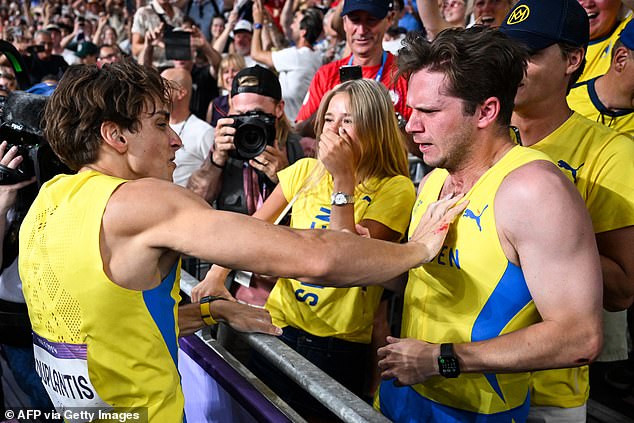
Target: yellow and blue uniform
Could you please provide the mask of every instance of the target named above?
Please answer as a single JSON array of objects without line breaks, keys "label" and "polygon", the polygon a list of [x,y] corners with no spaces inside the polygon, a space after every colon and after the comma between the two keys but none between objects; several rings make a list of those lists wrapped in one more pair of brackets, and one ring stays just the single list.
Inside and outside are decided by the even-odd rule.
[{"label": "yellow and blue uniform", "polygon": [[[634,225],[634,160],[634,142],[626,136],[595,122],[589,120],[574,112],[567,121],[545,138],[530,147],[548,155],[574,184],[584,200],[591,216],[594,232],[601,233]],[[588,366],[575,368],[548,370],[533,373],[531,379],[531,404],[539,406],[551,406],[569,408],[582,406],[587,400],[589,395],[589,385]]]},{"label": "yellow and blue uniform", "polygon": [[176,263],[167,277],[154,289],[143,291],[126,289],[114,283],[105,272],[100,250],[100,235],[103,213],[111,195],[125,180],[104,175],[94,171],[85,171],[75,175],[61,175],[44,184],[21,226],[19,268],[34,335],[36,366],[45,386],[58,410],[74,407],[98,407],[104,409],[111,407],[148,407],[149,422],[175,422],[184,420],[184,403],[177,366],[177,308],[179,300],[179,285],[180,263]]},{"label": "yellow and blue uniform", "polygon": [[608,72],[611,64],[613,47],[620,34],[623,29],[632,18],[631,12],[627,17],[617,24],[610,34],[599,39],[590,40],[586,54],[586,64],[583,72],[578,81],[582,82],[600,76]]},{"label": "yellow and blue uniform", "polygon": [[[375,311],[380,301],[383,288],[375,287],[332,288],[303,283],[292,279],[280,278],[268,298],[266,307],[271,313],[273,323],[281,327],[292,326],[320,337],[336,337],[350,342],[369,343],[371,339],[372,327]],[[366,189],[359,185],[355,191],[354,218],[356,223],[367,218],[383,224],[399,234],[404,234],[409,222],[410,211],[415,199],[415,191],[412,183],[405,175],[382,179],[372,178],[364,184]],[[333,185],[331,175],[325,175],[316,186],[301,193],[293,207],[290,227],[305,229],[311,228],[324,229],[329,228]],[[314,159],[303,159],[278,173],[281,188],[287,201],[291,200],[300,190],[318,162]]]},{"label": "yellow and blue uniform", "polygon": [[[431,262],[410,270],[405,296],[401,337],[417,339],[436,344],[476,342],[490,339],[524,328],[541,320],[520,267],[510,262],[505,255],[499,240],[495,217],[495,197],[501,183],[509,173],[527,163],[548,158],[540,153],[518,146],[513,148],[492,167],[483,174],[465,196],[469,201],[468,209],[450,226],[446,240],[440,252]],[[520,422],[525,420],[529,407],[528,383],[529,373],[508,374],[462,374],[454,379],[437,376],[414,386],[396,387],[392,380],[382,382],[375,404],[390,419],[397,422]],[[443,169],[436,169],[429,175],[415,205],[410,226],[410,237],[428,206],[438,199],[449,172]]]},{"label": "yellow and blue uniform", "polygon": [[634,108],[621,109],[617,110],[610,110],[602,103],[597,94],[595,86],[597,77],[576,85],[567,96],[567,101],[570,108],[586,118],[600,123],[617,131],[627,135],[631,138],[634,138]]}]

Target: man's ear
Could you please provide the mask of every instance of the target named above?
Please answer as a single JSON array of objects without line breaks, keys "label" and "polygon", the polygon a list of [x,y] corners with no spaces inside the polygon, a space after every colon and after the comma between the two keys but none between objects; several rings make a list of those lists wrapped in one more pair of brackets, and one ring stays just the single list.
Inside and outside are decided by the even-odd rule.
[{"label": "man's ear", "polygon": [[275,113],[276,118],[279,119],[283,116],[284,112],[285,103],[284,100],[280,100],[276,106]]},{"label": "man's ear", "polygon": [[585,51],[582,47],[568,53],[567,58],[567,74],[572,75],[581,65],[585,56]]},{"label": "man's ear", "polygon": [[106,121],[101,123],[100,134],[105,143],[107,144],[121,154],[127,150],[127,141],[120,127],[115,123],[111,121]]},{"label": "man's ear", "polygon": [[612,65],[617,72],[622,72],[629,59],[629,50],[626,46],[621,46],[614,51],[614,55]]},{"label": "man's ear", "polygon": [[489,97],[480,105],[476,111],[477,116],[478,120],[478,128],[484,128],[489,126],[495,122],[500,112],[500,100],[496,97]]}]

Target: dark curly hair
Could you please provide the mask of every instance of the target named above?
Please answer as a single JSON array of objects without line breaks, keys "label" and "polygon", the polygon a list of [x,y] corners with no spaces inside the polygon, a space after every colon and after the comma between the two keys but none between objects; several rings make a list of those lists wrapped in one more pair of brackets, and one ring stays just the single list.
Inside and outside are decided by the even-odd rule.
[{"label": "dark curly hair", "polygon": [[103,141],[100,133],[102,123],[109,121],[118,125],[123,129],[135,132],[139,130],[140,118],[143,111],[154,112],[147,107],[154,107],[158,104],[170,104],[169,87],[157,71],[140,65],[129,59],[99,68],[95,66],[75,65],[68,68],[48,102],[44,112],[43,124],[45,136],[55,152],[70,169],[76,170],[97,160],[100,146]]},{"label": "dark curly hair", "polygon": [[508,127],[514,107],[514,101],[518,86],[525,74],[529,54],[527,50],[495,29],[477,26],[468,29],[454,28],[442,31],[431,43],[419,34],[409,34],[403,42],[404,47],[399,50],[398,61],[399,74],[409,78],[412,74],[424,69],[434,72],[442,72],[448,81],[448,94],[464,100],[464,112],[469,115],[475,113],[476,107],[484,102],[487,98],[496,97],[500,101],[501,109],[497,120],[500,125]]}]

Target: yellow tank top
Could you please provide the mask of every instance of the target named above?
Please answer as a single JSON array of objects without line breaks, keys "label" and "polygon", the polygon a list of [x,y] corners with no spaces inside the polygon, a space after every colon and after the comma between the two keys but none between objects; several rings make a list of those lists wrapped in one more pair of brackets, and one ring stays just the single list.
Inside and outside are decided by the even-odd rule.
[{"label": "yellow tank top", "polygon": [[[538,160],[549,160],[542,154],[519,146],[513,148],[480,178],[465,197],[471,202],[461,217],[451,225],[447,238],[439,254],[430,263],[410,270],[405,296],[401,337],[414,338],[435,344],[473,342],[490,339],[528,326],[541,320],[520,268],[508,261],[501,247],[496,226],[494,200],[500,184],[509,173],[526,163]],[[441,420],[433,409],[453,409],[449,414],[465,411],[462,421],[471,421],[477,416],[505,413],[506,421],[521,420],[527,409],[529,373],[509,374],[461,374],[457,379],[448,379],[441,376],[433,377],[422,384],[396,389],[390,387],[391,381],[384,382],[380,391],[381,410],[397,410],[405,404],[412,404],[413,390],[431,404],[431,416]],[[445,169],[435,169],[428,178],[414,206],[409,236],[417,226],[428,205],[437,200],[448,175]]]},{"label": "yellow tank top", "polygon": [[[384,288],[378,287],[329,288],[301,282],[293,279],[281,278],[277,282],[266,303],[266,307],[270,312],[274,323],[280,327],[293,326],[317,336],[326,337],[332,336],[352,342],[369,343],[371,339],[374,315]],[[381,223],[400,234],[404,234],[409,221],[410,211],[415,199],[415,191],[412,183],[406,175],[380,179],[374,178],[367,182],[365,191],[359,186],[355,191],[354,218],[356,223],[367,218]],[[291,220],[291,227],[305,229],[325,229],[329,227],[333,186],[332,178],[327,174],[314,189],[301,193],[294,205]],[[302,159],[278,173],[280,184],[287,201],[291,200],[299,191],[317,164],[316,159]]]},{"label": "yellow tank top", "polygon": [[143,291],[125,289],[112,282],[104,272],[99,244],[102,217],[108,200],[116,188],[127,181],[90,171],[70,176],[61,174],[43,186],[21,227],[19,265],[25,296],[34,333],[36,368],[56,407],[59,411],[72,407],[97,407],[101,409],[112,407],[148,407],[149,422],[183,422],[183,398],[177,366],[177,306],[180,298],[178,286],[180,263],[176,264],[169,275],[154,289]]}]

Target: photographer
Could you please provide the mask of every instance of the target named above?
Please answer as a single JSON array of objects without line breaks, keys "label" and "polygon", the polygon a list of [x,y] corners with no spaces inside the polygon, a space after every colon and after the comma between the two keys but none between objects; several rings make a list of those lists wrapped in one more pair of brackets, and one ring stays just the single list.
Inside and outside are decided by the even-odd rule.
[{"label": "photographer", "polygon": [[[260,66],[242,69],[233,79],[231,90],[229,116],[218,120],[215,135],[214,144],[207,160],[190,178],[187,187],[198,194],[210,203],[214,202],[217,209],[237,212],[251,215],[259,208],[278,183],[277,172],[283,169],[303,157],[298,135],[290,132],[290,124],[284,112],[280,83],[273,72]],[[250,139],[245,140],[236,135],[238,121],[234,116],[246,114],[256,112],[266,120],[265,113],[274,117],[275,141],[267,145],[262,153],[250,159],[239,158],[236,154],[236,147],[241,143],[250,144]],[[255,303],[263,304],[270,289],[264,289],[263,297],[256,299]],[[251,286],[257,287],[257,281],[252,281]],[[257,290],[250,290],[252,295]],[[239,121],[245,122],[243,116]],[[251,298],[248,303],[254,303]]]},{"label": "photographer", "polygon": [[[36,178],[32,178],[28,180],[8,185],[0,185],[0,232],[3,236],[3,240],[0,244],[0,350],[20,388],[29,397],[32,407],[42,410],[52,410],[52,405],[36,371],[35,367],[31,337],[31,329],[24,297],[22,293],[22,283],[18,274],[17,256],[18,252],[18,241],[17,237],[20,225],[30,202],[17,201],[19,195],[24,197],[28,190],[32,193],[35,189],[32,184]],[[0,165],[10,169],[16,169],[23,161],[22,156],[18,155],[16,146],[9,148],[7,142],[3,141],[0,145]]]},{"label": "photographer", "polygon": [[[278,182],[276,173],[303,156],[298,136],[290,131],[290,124],[284,112],[284,102],[281,98],[281,88],[278,80],[273,72],[259,65],[241,70],[233,80],[231,91],[229,117],[218,120],[214,143],[208,159],[200,169],[194,172],[188,183],[188,187],[210,203],[215,201],[218,209],[234,211],[251,215],[255,210],[252,203],[262,202]],[[257,112],[274,116],[276,133],[274,145],[267,145],[263,153],[249,160],[236,158],[235,134],[236,130],[232,116],[246,114],[252,112]],[[257,188],[254,193],[245,193],[244,186]]]}]

